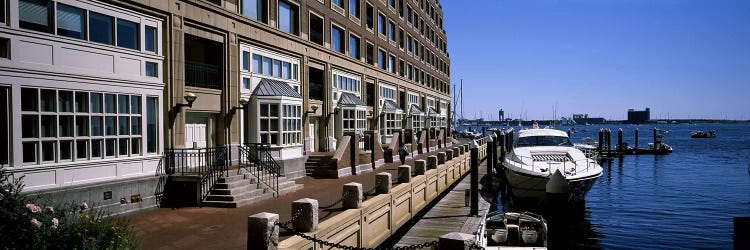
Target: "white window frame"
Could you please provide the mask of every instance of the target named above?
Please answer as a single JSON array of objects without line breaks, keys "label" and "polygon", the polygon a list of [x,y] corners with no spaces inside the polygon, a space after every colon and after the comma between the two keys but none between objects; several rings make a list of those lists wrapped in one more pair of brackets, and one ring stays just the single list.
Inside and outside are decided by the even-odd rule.
[{"label": "white window frame", "polygon": [[[287,83],[299,93],[301,86],[301,78],[300,74],[301,70],[300,64],[301,66],[300,58],[292,56],[253,46],[246,43],[240,43],[240,55],[238,59],[240,67],[239,82],[239,88],[243,96],[249,97],[262,78],[268,78],[282,81]],[[264,58],[271,58],[271,65],[272,69],[274,60],[280,61],[282,70],[283,70],[285,63],[289,63],[290,75],[288,79],[283,77],[284,76],[283,71],[280,77],[276,77],[272,71],[270,75],[264,74],[262,69],[260,74],[253,72],[254,67],[253,59],[254,55],[258,55]],[[244,68],[242,55],[246,52],[249,53],[248,65],[247,69]],[[246,81],[249,81],[249,86],[245,86]],[[260,67],[262,67],[262,58],[261,60]]]}]

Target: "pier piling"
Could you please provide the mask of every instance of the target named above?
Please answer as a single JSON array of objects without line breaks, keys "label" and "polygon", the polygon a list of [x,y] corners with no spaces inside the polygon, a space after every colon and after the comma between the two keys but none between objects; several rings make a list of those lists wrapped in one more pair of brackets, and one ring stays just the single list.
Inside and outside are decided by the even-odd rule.
[{"label": "pier piling", "polygon": [[638,142],[639,141],[638,137],[639,139],[638,134],[638,128],[636,128],[635,131],[634,147],[637,148],[638,148]]},{"label": "pier piling", "polygon": [[624,150],[623,143],[623,132],[622,128],[619,128],[618,131],[618,139],[616,147],[616,149],[618,152],[622,152]]},{"label": "pier piling", "polygon": [[604,129],[602,128],[600,128],[598,135],[599,142],[597,147],[597,151],[598,149],[600,156],[603,152],[604,138]]},{"label": "pier piling", "polygon": [[564,234],[567,216],[568,200],[570,193],[570,189],[569,184],[559,170],[555,170],[557,171],[551,176],[546,185],[546,193],[548,202],[546,210],[547,211],[548,229],[548,248],[553,249],[562,248],[565,243]]},{"label": "pier piling", "polygon": [[488,145],[487,156],[487,174],[490,175],[493,173],[494,165],[495,161],[496,147],[494,136],[489,136],[487,141]]},{"label": "pier piling", "polygon": [[506,151],[506,147],[507,143],[506,142],[506,137],[505,132],[504,130],[500,132],[498,139],[498,143],[500,146],[500,151],[499,162],[503,163],[501,162],[504,160]]},{"label": "pier piling", "polygon": [[476,141],[472,141],[470,152],[470,158],[471,156],[470,165],[470,174],[471,182],[470,189],[471,187],[470,216],[478,216],[478,182],[479,178],[478,173],[479,164],[478,145]]},{"label": "pier piling", "polygon": [[659,145],[657,143],[657,130],[656,126],[653,130],[653,148],[654,150],[658,150]]}]

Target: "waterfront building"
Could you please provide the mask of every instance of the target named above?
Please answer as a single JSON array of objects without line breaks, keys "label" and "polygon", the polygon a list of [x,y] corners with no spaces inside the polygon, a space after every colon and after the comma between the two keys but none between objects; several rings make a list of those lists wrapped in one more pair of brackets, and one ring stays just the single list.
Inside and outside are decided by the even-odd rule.
[{"label": "waterfront building", "polygon": [[125,211],[154,206],[154,193],[165,179],[154,175],[195,168],[226,158],[232,166],[244,161],[243,152],[261,148],[270,155],[284,177],[291,180],[311,174],[305,163],[313,154],[332,155],[342,144],[342,138],[357,136],[362,151],[366,148],[364,141],[378,139],[373,145],[385,147],[395,139],[401,144],[430,147],[449,137],[450,64],[440,2],[435,0],[194,0],[188,1],[0,0],[0,100],[7,104],[3,110],[0,137],[0,163],[16,176],[25,176],[26,190],[52,194],[103,205],[130,204],[119,210]]},{"label": "waterfront building", "polygon": [[627,118],[627,123],[630,124],[644,124],[649,122],[650,120],[650,108],[645,108],[645,110],[641,111],[636,111],[633,109],[628,109]]}]

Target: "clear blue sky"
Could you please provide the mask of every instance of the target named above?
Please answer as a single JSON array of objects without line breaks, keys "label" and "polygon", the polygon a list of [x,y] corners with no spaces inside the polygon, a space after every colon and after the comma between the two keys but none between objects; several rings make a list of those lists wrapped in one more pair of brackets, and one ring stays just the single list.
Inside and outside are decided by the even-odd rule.
[{"label": "clear blue sky", "polygon": [[627,108],[643,109],[650,106],[653,118],[683,118],[750,119],[750,0],[725,1],[717,0],[442,0],[451,62],[451,80],[458,92],[460,80],[464,81],[464,116],[471,119],[483,112],[485,118],[497,119],[497,109],[502,108],[515,119],[522,113],[529,119],[551,119],[553,106],[557,103],[557,115],[569,117],[572,113],[587,113],[591,116],[625,120]]}]

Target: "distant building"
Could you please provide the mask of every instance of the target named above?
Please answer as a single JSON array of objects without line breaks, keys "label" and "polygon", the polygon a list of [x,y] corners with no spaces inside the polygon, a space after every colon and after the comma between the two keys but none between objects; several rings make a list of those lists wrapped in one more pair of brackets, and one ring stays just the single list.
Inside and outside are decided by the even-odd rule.
[{"label": "distant building", "polygon": [[604,124],[606,119],[602,118],[590,118],[589,119],[588,114],[574,114],[573,117],[573,121],[577,124]]},{"label": "distant building", "polygon": [[650,108],[645,108],[645,110],[641,111],[637,111],[633,109],[628,109],[627,119],[627,123],[630,124],[641,124],[646,123],[651,120],[650,119]]}]

